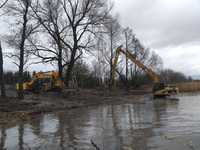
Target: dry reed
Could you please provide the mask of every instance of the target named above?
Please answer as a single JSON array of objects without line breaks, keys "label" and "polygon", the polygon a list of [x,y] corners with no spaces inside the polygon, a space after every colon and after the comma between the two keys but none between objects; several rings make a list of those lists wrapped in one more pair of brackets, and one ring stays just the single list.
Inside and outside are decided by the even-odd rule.
[{"label": "dry reed", "polygon": [[192,82],[178,83],[176,85],[179,89],[180,92],[196,92],[200,91],[200,81],[192,81]]}]

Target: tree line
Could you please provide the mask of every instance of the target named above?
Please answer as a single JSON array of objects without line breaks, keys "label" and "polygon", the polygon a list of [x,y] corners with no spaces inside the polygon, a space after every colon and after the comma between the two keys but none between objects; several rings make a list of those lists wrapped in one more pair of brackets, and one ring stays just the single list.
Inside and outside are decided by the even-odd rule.
[{"label": "tree line", "polygon": [[[56,66],[59,73],[60,78],[64,80],[67,87],[74,83],[78,86],[85,87],[98,86],[111,87],[111,81],[113,65],[112,64],[115,54],[115,49],[122,44],[125,46],[124,49],[128,50],[137,56],[137,58],[147,66],[158,72],[160,72],[162,68],[162,59],[156,53],[145,47],[134,33],[132,29],[128,27],[123,28],[118,19],[112,13],[114,3],[107,0],[23,0],[5,0],[0,6],[1,17],[6,17],[9,22],[9,32],[2,36],[1,40],[7,44],[13,51],[5,54],[0,53],[0,60],[2,64],[0,68],[1,74],[1,85],[5,85],[3,84],[4,78],[12,78],[12,82],[19,82],[19,89],[18,96],[21,100],[24,97],[22,84],[24,80],[27,69],[30,65],[50,64]],[[138,68],[136,64],[132,64],[127,58],[121,57],[117,70],[118,79],[125,84],[130,83],[137,85],[150,82],[149,80],[140,68]],[[9,57],[18,68],[18,73],[3,73],[3,57]],[[1,91],[5,91],[3,86]]]},{"label": "tree line", "polygon": [[[110,80],[108,76],[104,81],[101,77],[100,78],[94,70],[90,68],[87,64],[82,61],[78,61],[75,65],[72,74],[73,77],[70,83],[70,86],[74,88],[94,88],[98,87],[101,88],[105,88],[105,85],[108,85]],[[137,88],[143,85],[151,84],[152,81],[149,79],[148,75],[145,74],[141,72],[136,76],[134,76],[130,77],[126,82],[125,74],[119,75],[120,76],[117,81],[118,86],[123,88],[125,83],[128,82],[130,88]],[[165,69],[160,72],[161,80],[166,83],[172,84],[175,83],[179,83],[183,82],[192,81],[192,77],[187,77],[182,73],[174,71],[170,69]],[[15,85],[18,81],[18,72],[9,71],[5,71],[7,72],[4,72],[4,82],[6,85],[10,85],[14,87],[15,87]],[[23,74],[23,82],[26,82],[32,80],[32,76],[34,71],[33,72],[25,71]]]}]

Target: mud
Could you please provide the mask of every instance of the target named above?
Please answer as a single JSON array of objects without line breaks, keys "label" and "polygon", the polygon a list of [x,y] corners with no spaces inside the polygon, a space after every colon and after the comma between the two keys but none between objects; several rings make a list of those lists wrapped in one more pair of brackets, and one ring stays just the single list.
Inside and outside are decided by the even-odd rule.
[{"label": "mud", "polygon": [[[100,90],[90,90],[86,89],[82,90],[67,89],[69,90],[65,90],[61,93],[57,92],[51,92],[36,94],[31,93],[27,93],[26,92],[24,100],[20,100],[15,97],[8,97],[4,99],[0,98],[0,112],[24,112],[28,113],[39,112],[43,113],[44,112],[49,112],[58,110],[69,109],[73,109],[81,107],[85,107],[106,104],[110,104],[114,103],[117,104],[129,102],[130,103],[143,103],[143,94],[147,92],[143,91],[130,91],[128,92],[121,90],[110,91],[106,90],[98,89]],[[134,102],[133,100],[134,97]]]}]

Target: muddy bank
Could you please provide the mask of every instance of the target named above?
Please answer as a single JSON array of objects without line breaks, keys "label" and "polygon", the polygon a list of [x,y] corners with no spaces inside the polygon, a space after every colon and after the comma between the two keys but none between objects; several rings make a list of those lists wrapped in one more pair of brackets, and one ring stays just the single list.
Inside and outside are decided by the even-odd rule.
[{"label": "muddy bank", "polygon": [[78,90],[68,89],[69,90],[64,90],[62,93],[52,92],[36,94],[30,93],[26,93],[25,96],[24,100],[20,100],[16,98],[12,97],[7,97],[9,98],[3,99],[1,97],[0,104],[0,112],[13,112],[20,111],[28,113],[37,112],[46,112],[67,109],[72,109],[82,107],[92,106],[96,105],[111,104],[133,103],[143,103],[144,99],[144,93],[148,93],[144,91],[129,91],[129,92],[121,90],[110,91],[106,90],[97,89],[93,90],[85,89]]}]

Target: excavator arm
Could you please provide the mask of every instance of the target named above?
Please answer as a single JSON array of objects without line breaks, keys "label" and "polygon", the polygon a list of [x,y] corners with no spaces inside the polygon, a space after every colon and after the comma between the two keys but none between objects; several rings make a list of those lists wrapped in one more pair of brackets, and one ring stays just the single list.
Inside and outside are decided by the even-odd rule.
[{"label": "excavator arm", "polygon": [[136,58],[136,56],[128,51],[124,51],[122,48],[122,46],[121,46],[117,48],[116,53],[113,64],[112,73],[112,78],[113,82],[115,80],[115,76],[116,68],[120,53],[124,54],[127,58],[128,58],[140,68],[147,74],[148,74],[151,79],[152,79],[154,83],[158,83],[160,82],[160,78],[154,71],[147,67],[140,61]]},{"label": "excavator arm", "polygon": [[117,72],[116,68],[120,53],[124,54],[127,58],[128,58],[140,68],[152,79],[154,83],[153,90],[153,96],[156,97],[162,97],[169,96],[173,93],[175,93],[177,94],[179,90],[178,89],[177,87],[173,87],[169,85],[165,85],[165,84],[160,82],[160,77],[151,69],[147,67],[139,60],[138,60],[136,56],[129,51],[125,51],[121,48],[123,47],[121,46],[117,48],[116,53],[113,64],[112,71],[112,82],[114,85],[115,77],[115,72]]}]

